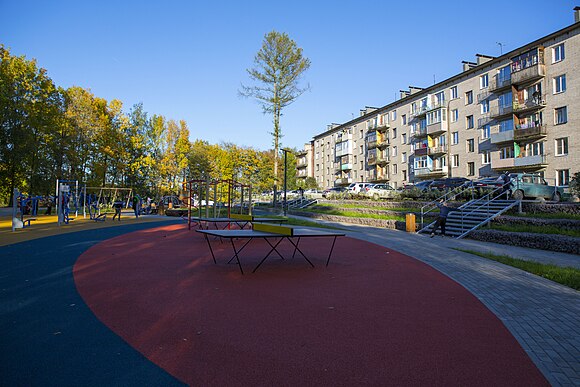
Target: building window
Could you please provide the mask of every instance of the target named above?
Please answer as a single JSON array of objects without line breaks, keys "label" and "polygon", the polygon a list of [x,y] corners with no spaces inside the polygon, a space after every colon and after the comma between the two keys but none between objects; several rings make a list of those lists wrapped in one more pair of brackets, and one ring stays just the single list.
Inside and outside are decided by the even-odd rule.
[{"label": "building window", "polygon": [[320,170],[320,165],[318,164],[316,164],[316,171],[319,172]]},{"label": "building window", "polygon": [[457,86],[452,86],[450,90],[451,99],[457,99],[458,97],[458,93]]},{"label": "building window", "polygon": [[470,116],[466,116],[466,128],[468,129],[472,129],[474,126],[474,119],[473,115],[468,115]]},{"label": "building window", "polygon": [[564,43],[562,43],[552,49],[552,62],[554,63],[559,62],[565,59],[565,54]]},{"label": "building window", "polygon": [[487,100],[485,100],[481,102],[481,114],[485,114],[489,112],[489,101]]},{"label": "building window", "polygon": [[500,159],[506,159],[513,158],[514,156],[514,150],[513,145],[512,147],[508,147],[502,148],[499,150]]},{"label": "building window", "polygon": [[480,76],[480,89],[488,88],[489,84],[489,79],[488,74],[483,74],[485,75]]},{"label": "building window", "polygon": [[490,126],[491,125],[487,124],[483,126],[481,135],[482,139],[486,139],[490,138]]},{"label": "building window", "polygon": [[391,112],[391,121],[395,122],[393,121],[395,121],[397,116],[396,114],[396,110],[395,110]]},{"label": "building window", "polygon": [[475,149],[474,144],[474,139],[468,139],[467,142],[467,152],[470,152],[468,153],[474,152]]},{"label": "building window", "polygon": [[555,111],[555,123],[556,125],[563,124],[567,122],[567,108],[565,105],[564,107],[556,108]]},{"label": "building window", "polygon": [[359,154],[363,154],[364,152],[364,147],[365,146],[361,145],[359,147]]},{"label": "building window", "polygon": [[407,161],[407,154],[406,152],[402,152],[402,163],[406,163]]},{"label": "building window", "polygon": [[513,124],[513,120],[511,117],[510,119],[501,121],[499,123],[499,132],[505,132],[510,131],[514,129]]},{"label": "building window", "polygon": [[407,117],[404,113],[401,117],[402,119],[402,125],[406,125],[407,123]]},{"label": "building window", "polygon": [[490,164],[491,162],[490,151],[483,151],[482,154],[482,164],[485,165]]},{"label": "building window", "polygon": [[566,78],[565,74],[553,78],[553,93],[556,94],[564,92],[566,89]]},{"label": "building window", "polygon": [[395,157],[397,156],[397,146],[393,146],[392,149],[392,156]]},{"label": "building window", "polygon": [[465,103],[466,105],[474,103],[473,102],[473,92],[471,91],[469,91],[465,93]]},{"label": "building window", "polygon": [[467,165],[468,168],[467,173],[468,176],[474,176],[475,174],[475,163],[473,162],[468,162]]},{"label": "building window", "polygon": [[359,138],[361,138],[362,140],[363,136],[363,129],[361,129],[359,133]]},{"label": "building window", "polygon": [[568,185],[569,185],[570,181],[570,173],[569,169],[564,169],[566,170],[557,170],[556,183],[557,186]]},{"label": "building window", "polygon": [[364,161],[360,161],[360,168],[361,170],[364,169],[364,163],[363,165]]},{"label": "building window", "polygon": [[450,144],[454,145],[457,145],[459,142],[459,133],[457,132],[453,132],[452,135],[452,143]]},{"label": "building window", "polygon": [[398,165],[396,164],[394,164],[392,169],[393,171],[393,175],[396,175],[398,170]]},{"label": "building window", "polygon": [[401,139],[402,144],[406,144],[407,142],[407,137],[405,133],[403,133]]},{"label": "building window", "polygon": [[392,131],[392,137],[394,140],[397,136],[397,130],[395,127]]},{"label": "building window", "polygon": [[568,139],[569,138],[565,137],[563,138],[557,138],[555,141],[555,145],[556,151],[555,155],[558,156],[568,155]]},{"label": "building window", "polygon": [[452,154],[452,167],[455,168],[459,167],[459,156],[458,154],[454,154],[453,156]]},{"label": "building window", "polygon": [[458,118],[458,109],[453,109],[451,112],[451,122],[457,122]]}]

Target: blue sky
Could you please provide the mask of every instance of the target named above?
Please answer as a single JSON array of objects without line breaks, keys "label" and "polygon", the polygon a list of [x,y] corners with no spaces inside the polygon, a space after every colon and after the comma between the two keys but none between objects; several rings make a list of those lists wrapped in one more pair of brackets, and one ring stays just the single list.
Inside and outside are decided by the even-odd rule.
[{"label": "blue sky", "polygon": [[201,139],[214,143],[230,142],[263,150],[271,148],[271,117],[264,115],[255,101],[238,97],[240,85],[249,81],[245,70],[252,66],[255,53],[259,50],[265,34],[273,30],[288,33],[313,63],[301,82],[312,89],[283,111],[282,123],[283,146],[300,148],[315,135],[324,131],[327,124],[347,122],[365,106],[383,106],[395,100],[399,90],[412,86],[426,87],[461,72],[461,60],[475,61],[475,53],[498,56],[501,42],[504,53],[573,23],[573,10],[577,2],[568,0],[488,1],[342,1],[172,1],[38,1],[0,0],[0,43],[11,49],[11,54],[36,59],[58,86],[67,87],[75,85],[90,89],[97,97],[122,100],[126,110],[136,103],[143,103],[146,112],[188,122],[192,140]]}]

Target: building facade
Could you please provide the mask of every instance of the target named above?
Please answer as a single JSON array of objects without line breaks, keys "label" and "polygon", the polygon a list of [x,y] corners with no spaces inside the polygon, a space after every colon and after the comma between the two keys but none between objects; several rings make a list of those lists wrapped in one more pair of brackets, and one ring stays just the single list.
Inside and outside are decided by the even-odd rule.
[{"label": "building facade", "polygon": [[478,54],[475,62],[463,62],[463,72],[427,88],[410,87],[401,93],[401,99],[379,108],[365,107],[357,118],[342,124],[333,124],[307,144],[298,159],[297,177],[314,177],[321,188],[350,184],[357,181],[372,182],[388,182],[396,188],[410,182],[445,177],[461,177],[474,178],[498,175],[504,171],[541,173],[551,184],[566,185],[574,174],[580,170],[580,7],[576,7],[574,24],[496,58]]}]

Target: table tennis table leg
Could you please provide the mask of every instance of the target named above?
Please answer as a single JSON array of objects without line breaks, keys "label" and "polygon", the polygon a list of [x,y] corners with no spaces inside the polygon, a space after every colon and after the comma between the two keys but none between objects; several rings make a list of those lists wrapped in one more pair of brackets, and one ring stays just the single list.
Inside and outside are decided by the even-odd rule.
[{"label": "table tennis table leg", "polygon": [[[252,239],[248,239],[237,252],[239,253],[249,244]],[[235,258],[235,254],[234,256],[232,256],[228,262],[228,264],[232,262],[231,261]],[[232,241],[234,240],[232,239],[231,239]]]},{"label": "table tennis table leg", "polygon": [[[236,250],[235,245],[233,239],[230,239],[235,255],[234,256],[236,259],[240,270],[242,275],[244,274],[238,254],[241,249],[238,251]],[[242,248],[246,246],[249,241],[242,247]],[[231,262],[231,259],[230,260]]]},{"label": "table tennis table leg", "polygon": [[337,237],[338,236],[334,236],[333,242],[330,250],[329,255],[327,259],[326,266],[327,267],[329,263],[333,250]]},{"label": "table tennis table leg", "polygon": [[[297,243],[294,243],[291,238],[287,237],[286,239],[295,247],[295,249],[294,253],[298,251],[311,266],[311,267],[315,268],[313,264],[299,248]],[[298,242],[299,242],[300,237],[299,239],[298,237]],[[293,253],[293,258],[294,256],[294,255]]]},{"label": "table tennis table leg", "polygon": [[297,246],[298,246],[300,241],[300,237],[298,237],[297,243],[296,243],[294,251],[292,257],[293,259],[295,256],[295,254],[298,248]]},{"label": "table tennis table leg", "polygon": [[207,234],[204,234],[204,236],[208,245],[213,258],[214,264],[217,264],[215,256],[208,237]]},{"label": "table tennis table leg", "polygon": [[256,273],[255,272],[261,265],[270,255],[273,251],[277,251],[275,252],[283,259],[284,259],[282,255],[278,252],[276,248],[284,238],[282,236],[278,241],[278,242],[273,245],[271,244],[267,238],[263,238],[271,247],[271,249],[267,254],[253,270],[252,273]]}]

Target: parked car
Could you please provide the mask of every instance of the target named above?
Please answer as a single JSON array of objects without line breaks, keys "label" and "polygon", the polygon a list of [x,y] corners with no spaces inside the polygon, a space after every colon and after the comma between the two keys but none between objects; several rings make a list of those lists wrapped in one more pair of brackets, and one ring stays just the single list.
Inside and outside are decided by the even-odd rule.
[{"label": "parked car", "polygon": [[427,191],[430,187],[430,184],[434,181],[432,180],[423,180],[425,181],[416,182],[412,188],[418,189],[423,192]]},{"label": "parked car", "polygon": [[497,189],[503,185],[503,181],[498,180],[498,177],[486,177],[475,180],[471,181],[471,180],[465,182],[463,185],[466,188],[474,188],[479,190],[486,189]]},{"label": "parked car", "polygon": [[381,198],[392,198],[396,192],[396,190],[388,184],[384,183],[379,183],[377,184],[366,186],[363,192],[364,195],[373,199],[374,200],[378,200]]},{"label": "parked car", "polygon": [[348,191],[353,194],[364,193],[366,187],[373,185],[371,183],[359,182],[355,182],[357,183],[353,183],[348,186]]},{"label": "parked car", "polygon": [[548,184],[545,179],[538,174],[526,173],[511,173],[510,175],[513,186],[512,189],[512,197],[517,200],[521,200],[525,198],[541,198],[558,202],[560,201],[564,194],[564,187],[559,187]]},{"label": "parked car", "polygon": [[454,189],[461,186],[466,183],[469,179],[462,177],[452,177],[450,178],[436,179],[429,185],[430,189],[434,189],[445,190]]},{"label": "parked car", "polygon": [[322,197],[326,198],[330,195],[333,194],[337,194],[341,193],[348,192],[348,189],[345,187],[334,187],[326,189],[325,189],[322,194]]}]

